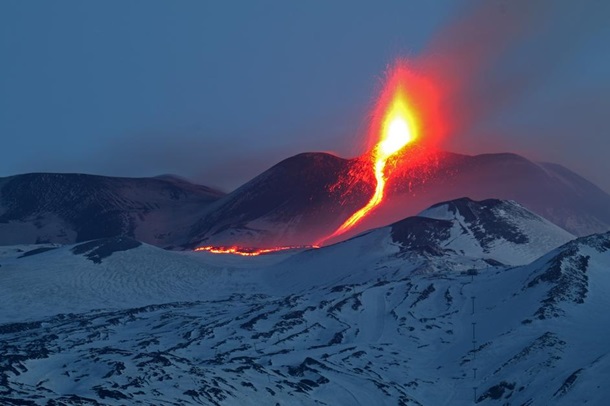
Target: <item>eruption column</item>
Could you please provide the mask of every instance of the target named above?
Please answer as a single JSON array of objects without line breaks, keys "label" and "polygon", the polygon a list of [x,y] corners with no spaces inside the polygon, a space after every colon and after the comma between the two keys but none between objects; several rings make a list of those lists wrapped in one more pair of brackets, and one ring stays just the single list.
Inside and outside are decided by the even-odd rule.
[{"label": "eruption column", "polygon": [[[230,254],[246,256],[254,256],[295,249],[318,248],[326,242],[349,231],[383,202],[387,180],[399,169],[403,172],[417,163],[418,165],[426,161],[428,154],[433,152],[438,141],[446,131],[444,121],[439,113],[439,94],[436,86],[425,77],[408,68],[406,62],[398,59],[389,72],[384,86],[371,114],[369,137],[372,147],[364,159],[364,170],[373,172],[375,183],[374,193],[367,203],[353,214],[330,235],[323,238],[310,246],[282,246],[267,248],[251,248],[240,246],[204,246],[196,248],[196,251],[204,251],[217,254]],[[359,169],[356,173],[350,175],[348,181],[361,181],[362,173]],[[418,146],[409,148],[409,157],[405,159],[406,147],[416,141]],[[420,140],[421,126],[425,122],[425,140]],[[367,182],[370,177],[366,175]]]},{"label": "eruption column", "polygon": [[353,214],[331,235],[317,243],[321,244],[350,230],[377,206],[382,202],[387,178],[386,173],[386,167],[389,160],[417,138],[417,126],[412,110],[409,106],[405,88],[405,81],[402,73],[404,68],[399,65],[391,75],[377,107],[384,109],[381,126],[373,121],[373,134],[380,139],[373,149],[371,157],[376,182],[374,194],[366,205]]}]

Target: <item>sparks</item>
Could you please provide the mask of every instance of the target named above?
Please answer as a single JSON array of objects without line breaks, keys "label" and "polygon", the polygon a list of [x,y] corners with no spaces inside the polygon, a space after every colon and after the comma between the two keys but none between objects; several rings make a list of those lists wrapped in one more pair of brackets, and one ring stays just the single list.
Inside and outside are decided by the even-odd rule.
[{"label": "sparks", "polygon": [[216,254],[231,254],[243,256],[257,256],[277,252],[289,250],[320,248],[316,244],[311,246],[284,246],[268,248],[252,248],[233,246],[225,247],[227,246],[204,246],[196,248],[195,251],[198,252],[204,251]]},{"label": "sparks", "polygon": [[374,193],[366,205],[351,215],[335,232],[334,232],[317,243],[321,244],[350,230],[382,202],[388,176],[386,172],[388,161],[399,154],[409,144],[417,140],[419,128],[413,108],[407,95],[407,84],[408,72],[402,64],[398,63],[389,77],[385,88],[377,105],[376,114],[373,118],[371,129],[371,136],[378,140],[370,155],[376,183]]},{"label": "sparks", "polygon": [[399,181],[407,174],[420,173],[420,178],[425,179],[421,169],[433,164],[437,146],[447,132],[446,120],[441,112],[440,85],[429,76],[423,76],[421,66],[399,59],[390,68],[383,88],[370,116],[367,151],[349,173],[339,179],[335,185],[330,186],[329,192],[336,188],[346,185],[363,184],[374,184],[373,194],[365,205],[352,214],[331,234],[319,239],[312,246],[282,246],[267,248],[250,248],[239,246],[205,246],[194,249],[217,254],[229,254],[245,256],[256,256],[289,250],[318,248],[346,233],[357,231],[357,226],[383,202],[387,191],[392,189],[393,183]]}]

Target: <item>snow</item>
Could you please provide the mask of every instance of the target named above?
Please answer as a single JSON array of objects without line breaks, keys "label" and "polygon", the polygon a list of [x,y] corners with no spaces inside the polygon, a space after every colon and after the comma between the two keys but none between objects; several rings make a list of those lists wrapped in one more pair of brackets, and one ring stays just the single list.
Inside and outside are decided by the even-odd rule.
[{"label": "snow", "polygon": [[521,265],[526,264],[536,259],[543,254],[575,238],[575,236],[545,219],[528,211],[516,202],[512,201],[504,201],[501,205],[488,209],[494,217],[513,226],[527,237],[528,242],[524,244],[517,244],[504,238],[496,238],[488,247],[482,246],[480,241],[473,234],[473,225],[468,222],[462,213],[450,211],[450,204],[440,204],[423,211],[419,216],[429,218],[453,221],[453,227],[451,237],[442,247],[452,249],[468,256],[493,259],[509,265]]},{"label": "snow", "polygon": [[[257,405],[263,404],[436,405],[472,405],[474,386],[480,404],[548,405],[603,404],[610,394],[606,383],[609,371],[610,307],[610,234],[572,241],[520,266],[491,266],[475,254],[498,258],[503,251],[495,245],[485,253],[468,246],[468,256],[455,251],[432,257],[410,252],[393,240],[389,226],[328,247],[257,257],[245,257],[165,251],[145,244],[127,250],[113,252],[97,264],[68,246],[20,258],[23,253],[39,246],[1,247],[0,258],[0,403],[13,399],[40,401],[50,399],[77,404],[64,398],[72,394],[96,400],[103,404],[158,404],[164,400],[184,404]],[[520,220],[519,229],[532,234],[547,227],[536,220]],[[586,275],[587,292],[580,303],[571,288]],[[556,316],[539,318],[536,311],[555,299]],[[588,257],[586,266],[573,268],[581,257]],[[511,255],[532,252],[511,247]]]},{"label": "snow", "polygon": [[[69,246],[24,258],[2,256],[0,272],[1,277],[0,292],[3,302],[0,312],[0,322],[23,320],[48,316],[60,313],[84,312],[95,309],[136,307],[152,304],[205,298],[206,292],[223,284],[223,279],[215,275],[227,275],[227,270],[203,263],[193,256],[172,253],[150,246],[144,245],[131,251],[115,253],[100,264],[96,264],[82,256],[72,254]],[[235,286],[247,283],[245,278],[235,278]]]},{"label": "snow", "polygon": [[76,237],[76,232],[64,221],[55,215],[48,213],[43,215],[39,215],[35,218],[28,218],[21,220],[10,220],[0,225],[0,246],[5,245],[12,245],[16,241],[20,241],[27,244],[34,244],[40,241],[53,241],[64,244],[68,244],[74,241]]}]

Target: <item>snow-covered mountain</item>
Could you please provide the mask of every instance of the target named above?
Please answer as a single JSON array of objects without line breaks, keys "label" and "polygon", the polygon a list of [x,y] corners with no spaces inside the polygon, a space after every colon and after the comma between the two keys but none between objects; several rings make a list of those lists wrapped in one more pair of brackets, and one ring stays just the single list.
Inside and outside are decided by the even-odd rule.
[{"label": "snow-covered mountain", "polygon": [[127,238],[110,238],[68,246],[20,246],[0,248],[0,404],[187,404],[246,405],[250,404],[405,405],[545,405],[604,404],[610,393],[605,383],[610,371],[609,340],[610,232],[568,241],[572,236],[515,203],[495,200],[479,202],[463,199],[437,205],[416,216],[324,248],[249,258],[167,251]]},{"label": "snow-covered mountain", "polygon": [[[550,250],[575,238],[575,236],[545,219],[529,211],[514,201],[504,201],[496,199],[490,199],[479,202],[466,198],[437,204],[423,211],[416,218],[408,218],[393,225],[393,235],[401,240],[410,250],[417,249],[416,245],[422,241],[429,244],[430,237],[418,235],[410,230],[420,230],[420,227],[412,227],[413,222],[427,223],[431,219],[437,220],[436,230],[443,230],[442,238],[438,238],[438,248],[449,249],[466,256],[489,259],[508,264],[517,265],[530,262]],[[438,226],[443,223],[446,227]]]},{"label": "snow-covered mountain", "polygon": [[149,243],[164,246],[172,244],[176,238],[182,239],[189,227],[194,223],[205,207],[222,196],[220,192],[173,177],[145,178],[118,178],[77,174],[51,174],[39,173],[0,178],[0,245],[41,243],[47,242],[64,244],[120,235],[130,236]]},{"label": "snow-covered mountain", "polygon": [[[449,153],[439,153],[420,165],[390,178],[384,203],[351,232],[340,237],[345,238],[416,214],[437,202],[456,199],[465,196],[478,200],[497,198],[516,201],[525,207],[572,233],[581,236],[610,230],[610,195],[576,174],[559,165],[533,162],[516,154],[488,154],[471,156]],[[306,245],[330,234],[358,208],[363,206],[371,195],[373,188],[372,177],[350,183],[348,173],[359,172],[360,160],[347,160],[328,154],[311,153],[298,155],[283,161],[213,204],[191,230],[188,246],[203,245],[224,245],[237,242],[248,246],[287,245]]]},{"label": "snow-covered mountain", "polygon": [[[0,247],[2,280],[0,295],[5,300],[0,312],[0,320],[21,320],[23,313],[40,316],[120,306],[136,307],[161,301],[199,300],[206,290],[202,290],[202,285],[213,287],[212,292],[219,293],[226,287],[231,292],[239,286],[252,284],[251,278],[240,277],[235,282],[218,284],[217,274],[222,270],[231,269],[236,262],[241,268],[245,264],[232,256],[216,256],[203,253],[184,253],[180,255],[125,237],[114,237],[65,246],[50,244]],[[280,270],[287,269],[290,274],[281,279],[296,283],[301,276],[309,277],[309,272],[293,273],[292,269],[302,261],[318,261],[307,266],[316,269],[324,269],[338,260],[344,265],[354,247],[375,253],[367,256],[375,260],[398,253],[416,258],[435,258],[437,263],[450,263],[461,271],[471,267],[479,268],[494,265],[523,265],[576,237],[512,202],[493,200],[478,202],[461,199],[436,205],[421,214],[428,217],[411,217],[383,228],[377,229],[343,243],[307,254],[295,256],[291,253],[253,258],[246,263],[251,267],[268,269],[280,260]],[[351,272],[361,268],[366,274],[373,263],[355,261],[351,266]],[[32,292],[37,300],[22,301],[24,291]],[[137,282],[138,290],[123,291],[122,284],[131,285]],[[49,269],[53,269],[53,279],[48,277]],[[56,301],[57,296],[71,300]],[[433,219],[434,215],[445,219]]]}]

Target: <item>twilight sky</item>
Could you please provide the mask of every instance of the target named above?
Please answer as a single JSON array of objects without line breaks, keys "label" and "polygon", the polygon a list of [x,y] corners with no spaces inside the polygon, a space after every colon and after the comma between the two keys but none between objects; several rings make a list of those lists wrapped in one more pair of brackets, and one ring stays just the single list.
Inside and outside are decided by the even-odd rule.
[{"label": "twilight sky", "polygon": [[230,190],[284,158],[304,151],[331,151],[346,158],[362,153],[366,119],[387,64],[400,56],[419,61],[432,61],[454,80],[444,99],[459,119],[443,145],[449,150],[462,153],[517,152],[533,159],[560,162],[610,191],[610,28],[610,2],[603,0],[578,1],[494,0],[472,1],[187,1],[38,1],[2,0],[0,10],[0,176],[39,171],[78,172],[123,176],[152,176],[171,172],[204,184]]}]

